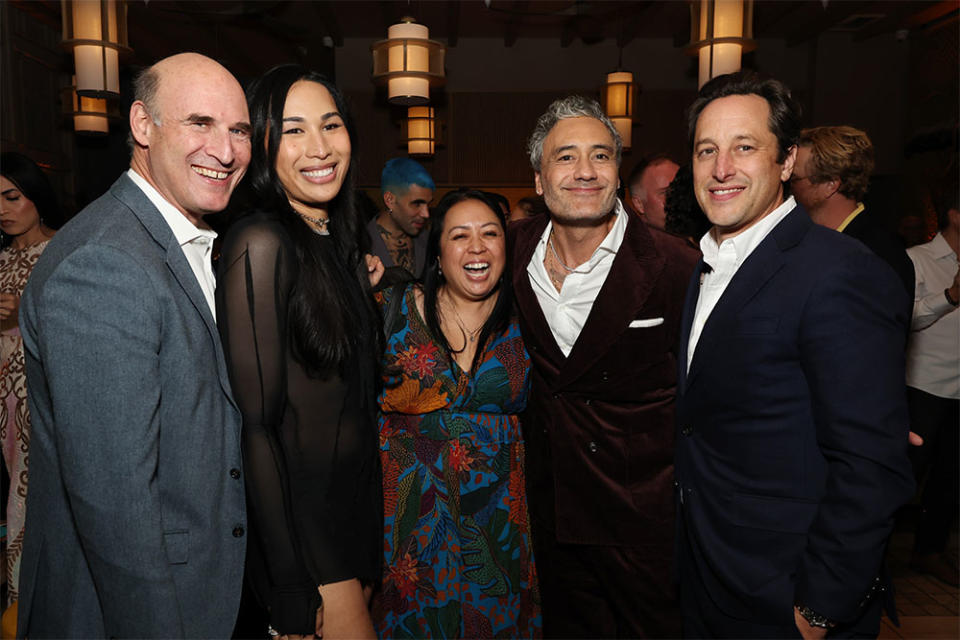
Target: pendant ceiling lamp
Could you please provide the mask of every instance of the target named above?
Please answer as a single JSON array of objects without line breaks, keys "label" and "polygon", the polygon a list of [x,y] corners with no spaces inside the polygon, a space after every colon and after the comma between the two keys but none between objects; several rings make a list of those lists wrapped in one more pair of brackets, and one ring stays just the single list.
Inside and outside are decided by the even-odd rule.
[{"label": "pendant ceiling lamp", "polygon": [[434,108],[426,106],[413,106],[408,108],[407,118],[405,124],[406,131],[404,136],[407,147],[408,154],[414,156],[430,156],[434,155],[438,139],[435,112]]},{"label": "pendant ceiling lamp", "polygon": [[416,23],[412,18],[406,17],[399,23],[388,27],[388,38],[372,45],[373,63],[373,79],[377,82],[386,81],[388,89],[388,100],[392,103],[405,106],[423,105],[429,102],[429,88],[443,83],[445,48],[440,42],[429,40],[429,29],[424,25]]},{"label": "pendant ceiling lamp", "polygon": [[687,53],[699,55],[699,70],[698,87],[702,87],[708,81],[717,76],[738,71],[741,67],[741,53],[753,50],[756,45],[752,38],[753,0],[692,0],[691,5],[691,39],[687,49]]},{"label": "pendant ceiling lamp", "polygon": [[628,71],[618,70],[607,74],[605,83],[602,89],[602,100],[605,113],[611,119],[620,135],[624,149],[629,149],[632,144],[632,129],[636,96],[636,85],[633,80],[633,74]]},{"label": "pendant ceiling lamp", "polygon": [[126,4],[121,0],[62,0],[63,46],[73,51],[77,83],[77,92],[82,96],[97,98],[119,97],[119,55],[121,51],[128,53],[126,14]]}]

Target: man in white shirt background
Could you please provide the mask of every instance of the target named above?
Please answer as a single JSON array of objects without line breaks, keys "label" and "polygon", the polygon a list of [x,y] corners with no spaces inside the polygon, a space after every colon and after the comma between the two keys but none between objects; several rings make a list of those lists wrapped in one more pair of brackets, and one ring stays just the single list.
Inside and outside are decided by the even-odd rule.
[{"label": "man in white shirt background", "polygon": [[960,313],[957,308],[960,297],[960,264],[957,257],[960,244],[960,210],[957,193],[953,192],[938,204],[939,233],[929,242],[909,248],[907,252],[914,265],[916,281],[911,332],[908,343],[906,376],[912,430],[924,438],[923,446],[911,447],[911,456],[918,484],[926,479],[921,498],[921,510],[911,565],[915,570],[932,575],[953,586],[958,584],[957,559],[945,554],[950,528],[957,515],[960,458],[958,458],[960,419]]}]

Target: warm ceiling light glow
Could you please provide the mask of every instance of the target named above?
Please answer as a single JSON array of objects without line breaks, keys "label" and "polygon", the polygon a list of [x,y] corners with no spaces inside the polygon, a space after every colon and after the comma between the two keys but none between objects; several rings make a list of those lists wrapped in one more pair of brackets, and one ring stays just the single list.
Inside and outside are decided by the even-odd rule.
[{"label": "warm ceiling light glow", "polygon": [[440,84],[444,81],[444,63],[445,47],[440,43],[429,39],[429,29],[424,25],[418,24],[411,18],[404,18],[402,22],[388,27],[388,39],[372,44],[373,62],[373,80],[378,81],[386,80],[388,87],[388,98],[390,102],[406,106],[426,104],[429,100],[429,87]]},{"label": "warm ceiling light glow", "polygon": [[435,113],[433,107],[419,106],[408,107],[406,142],[407,140],[408,155],[432,156],[435,152],[435,147],[437,142]]},{"label": "warm ceiling light glow", "polygon": [[119,96],[119,54],[121,49],[127,50],[126,15],[126,4],[121,0],[62,0],[63,36],[63,46],[73,50],[77,80],[77,91],[83,96],[102,98]]},{"label": "warm ceiling light glow", "polygon": [[691,41],[687,52],[696,52],[699,58],[699,71],[698,86],[702,87],[709,80],[717,76],[738,71],[741,67],[741,56],[743,52],[752,50],[755,44],[752,38],[752,22],[753,0],[699,0],[691,4]]},{"label": "warm ceiling light glow", "polygon": [[72,77],[74,85],[63,89],[62,100],[64,115],[72,119],[75,132],[82,135],[106,135],[109,131],[109,121],[110,113],[107,99],[99,98],[92,98],[78,95],[75,88],[76,76]]},{"label": "warm ceiling light glow", "polygon": [[611,119],[620,135],[624,149],[630,148],[632,144],[632,127],[636,89],[631,72],[623,71],[615,71],[607,75],[603,90],[603,102],[606,115]]}]

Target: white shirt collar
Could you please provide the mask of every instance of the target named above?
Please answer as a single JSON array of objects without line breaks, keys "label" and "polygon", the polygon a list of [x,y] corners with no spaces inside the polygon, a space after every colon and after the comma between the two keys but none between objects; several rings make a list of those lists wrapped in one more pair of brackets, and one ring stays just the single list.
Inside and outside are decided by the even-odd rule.
[{"label": "white shirt collar", "polygon": [[199,238],[216,238],[217,234],[211,229],[202,229],[197,227],[181,212],[164,198],[146,179],[131,168],[127,171],[127,175],[144,193],[159,211],[173,232],[178,244],[182,247]]},{"label": "white shirt collar", "polygon": [[[624,238],[627,224],[627,214],[620,200],[616,199],[613,214],[615,218],[613,225],[608,233],[595,250],[588,261],[578,266],[572,273],[590,273],[604,257],[611,254],[616,254]],[[548,249],[547,245],[553,228],[553,223],[550,219],[539,241],[538,253],[540,254],[540,262]]]},{"label": "white shirt collar", "polygon": [[716,269],[720,257],[721,245],[727,250],[732,249],[736,264],[741,264],[783,218],[795,208],[796,204],[793,196],[789,196],[785,201],[770,213],[751,226],[735,236],[726,239],[718,245],[714,237],[713,229],[709,230],[700,240],[700,247],[703,254],[704,262]]}]

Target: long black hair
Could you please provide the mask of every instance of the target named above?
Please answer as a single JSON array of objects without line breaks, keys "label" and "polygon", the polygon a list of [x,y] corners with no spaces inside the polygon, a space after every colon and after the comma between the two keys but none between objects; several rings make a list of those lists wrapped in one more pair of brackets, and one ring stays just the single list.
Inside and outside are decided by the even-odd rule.
[{"label": "long black hair", "polygon": [[[444,230],[445,218],[450,209],[455,205],[468,200],[477,200],[491,210],[499,221],[506,241],[506,218],[498,203],[487,192],[466,189],[449,192],[440,201],[435,211],[431,211],[431,225],[428,238],[427,255],[422,278],[425,320],[433,336],[447,352],[454,353],[440,326],[441,315],[438,306],[439,289],[447,282],[439,266],[441,240]],[[499,295],[493,309],[480,330],[477,349],[470,367],[471,373],[475,371],[483,352],[483,348],[490,336],[506,332],[513,309],[512,280],[508,266],[505,264],[498,286]]]},{"label": "long black hair", "polygon": [[[316,82],[328,90],[342,118],[349,136],[352,150],[357,148],[355,126],[343,95],[326,76],[299,65],[282,65],[273,68],[249,86],[247,96],[253,130],[252,152],[248,178],[255,208],[272,212],[288,232],[294,246],[299,269],[291,294],[288,314],[294,354],[311,375],[320,375],[335,368],[343,374],[348,367],[359,367],[363,384],[373,384],[380,343],[379,315],[369,291],[369,283],[362,248],[366,246],[367,235],[355,204],[354,187],[356,164],[354,152],[340,190],[329,204],[329,238],[318,237],[292,207],[276,171],[276,163],[283,130],[282,120],[285,102],[291,87],[298,81]],[[372,402],[373,387],[362,395]]]},{"label": "long black hair", "polygon": [[[30,158],[17,152],[3,152],[0,156],[0,173],[14,184],[20,192],[34,204],[38,212],[41,223],[49,228],[58,229],[62,223],[62,213],[57,201],[56,195],[47,176],[39,166]],[[12,241],[12,236],[3,233],[0,246],[6,247]]]}]

